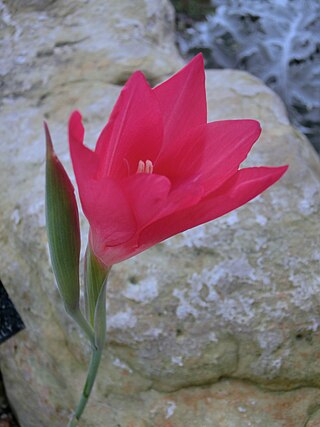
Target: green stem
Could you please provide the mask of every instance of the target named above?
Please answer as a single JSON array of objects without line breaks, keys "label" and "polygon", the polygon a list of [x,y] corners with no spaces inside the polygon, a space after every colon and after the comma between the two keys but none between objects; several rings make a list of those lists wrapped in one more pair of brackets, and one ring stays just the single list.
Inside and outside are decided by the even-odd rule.
[{"label": "green stem", "polygon": [[75,310],[69,310],[66,308],[68,313],[75,321],[80,327],[89,340],[93,349],[96,349],[95,336],[93,328],[90,325],[83,315],[80,309],[78,308]]},{"label": "green stem", "polygon": [[76,427],[84,411],[89,399],[95,380],[101,359],[102,352],[105,344],[106,334],[106,288],[108,275],[111,267],[105,267],[98,261],[91,251],[87,251],[86,266],[86,281],[87,291],[94,287],[94,292],[87,292],[88,303],[91,326],[83,316],[80,309],[76,310],[71,314],[77,322],[87,334],[92,345],[92,353],[86,381],[79,404],[76,409],[74,414],[67,427]]},{"label": "green stem", "polygon": [[85,408],[89,398],[97,373],[101,358],[102,353],[102,349],[93,349],[90,363],[89,367],[86,382],[82,394],[80,401],[78,405],[72,418],[67,427],[76,427]]}]

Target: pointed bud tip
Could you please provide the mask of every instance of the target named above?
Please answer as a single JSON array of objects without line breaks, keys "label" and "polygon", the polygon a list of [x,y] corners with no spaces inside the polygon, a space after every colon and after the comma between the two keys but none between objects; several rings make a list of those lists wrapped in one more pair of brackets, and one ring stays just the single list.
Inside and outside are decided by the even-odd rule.
[{"label": "pointed bud tip", "polygon": [[46,149],[47,157],[55,155],[54,154],[54,152],[53,145],[49,129],[48,125],[46,121],[43,122],[44,127],[46,142]]}]

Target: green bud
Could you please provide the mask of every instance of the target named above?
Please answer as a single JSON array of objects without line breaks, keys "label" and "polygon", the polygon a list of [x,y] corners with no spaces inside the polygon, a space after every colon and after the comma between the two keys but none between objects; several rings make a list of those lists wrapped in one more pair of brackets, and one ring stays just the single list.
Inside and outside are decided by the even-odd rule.
[{"label": "green bud", "polygon": [[85,294],[86,312],[88,320],[91,326],[94,327],[95,321],[95,314],[97,302],[102,289],[107,279],[110,269],[100,262],[100,261],[95,255],[89,245],[88,245],[86,253],[85,266]]},{"label": "green bud", "polygon": [[51,261],[58,287],[68,313],[71,314],[79,310],[79,273],[80,239],[79,216],[73,186],[65,170],[54,151],[51,138],[47,124],[45,122],[46,146],[46,223],[50,253]]}]

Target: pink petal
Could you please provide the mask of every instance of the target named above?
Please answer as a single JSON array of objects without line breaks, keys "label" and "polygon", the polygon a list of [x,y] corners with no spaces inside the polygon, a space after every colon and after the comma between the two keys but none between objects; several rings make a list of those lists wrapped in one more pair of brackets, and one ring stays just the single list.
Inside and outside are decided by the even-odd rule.
[{"label": "pink petal", "polygon": [[198,203],[202,199],[204,195],[204,191],[201,185],[194,183],[184,182],[179,185],[174,187],[172,185],[171,191],[167,199],[167,203],[163,210],[158,212],[158,219],[172,214],[178,210],[176,209],[182,210],[194,205]]},{"label": "pink petal", "polygon": [[153,90],[159,102],[164,122],[164,145],[170,144],[178,137],[183,139],[189,129],[203,124],[207,122],[207,108],[206,103],[205,80],[204,67],[202,55],[200,53],[182,69],[170,78],[155,88]]},{"label": "pink petal", "polygon": [[139,246],[146,248],[151,246],[180,232],[215,219],[241,206],[261,193],[281,178],[287,169],[287,165],[281,167],[258,167],[242,169],[238,172],[218,189],[215,192],[211,193],[197,204],[188,209],[180,210],[167,217],[161,219],[152,224],[140,233]]},{"label": "pink petal", "polygon": [[91,226],[107,244],[113,245],[121,243],[129,239],[136,231],[136,224],[130,207],[126,198],[119,185],[111,179],[107,177],[98,181],[96,180],[97,166],[96,154],[83,145],[84,134],[84,130],[81,119],[81,114],[77,111],[71,114],[69,122],[69,142],[72,161],[78,187],[81,202],[83,210]]},{"label": "pink petal", "polygon": [[246,158],[253,145],[257,140],[261,133],[261,128],[259,122],[255,120],[247,120],[230,120],[213,122],[208,124],[206,131],[206,140],[203,152],[201,169],[196,181],[202,183],[206,188],[206,192],[212,191],[217,188],[230,177],[236,173],[240,165]]},{"label": "pink petal", "polygon": [[99,137],[95,151],[99,159],[99,167],[98,178],[107,175],[118,178],[136,172],[139,160],[145,161],[148,160],[154,161],[162,145],[163,133],[162,118],[158,102],[152,90],[141,72],[135,72],[130,78],[124,87],[113,110],[108,123]]},{"label": "pink petal", "polygon": [[[181,182],[187,181],[200,184],[203,186],[206,193],[211,192],[236,173],[240,165],[245,159],[252,146],[258,138],[261,131],[259,123],[254,120],[228,120],[214,122],[192,129],[186,137],[185,140],[172,145],[167,151],[164,156],[157,161],[155,168],[156,173],[167,175],[173,184],[177,184]],[[175,159],[179,159],[178,163]]]},{"label": "pink petal", "polygon": [[82,124],[82,118],[80,112],[74,111],[71,115],[69,121],[69,146],[73,168],[75,173],[76,179],[79,189],[86,183],[88,179],[92,178],[95,176],[98,164],[97,161],[96,154],[84,145],[84,128]]},{"label": "pink petal", "polygon": [[125,192],[129,203],[134,213],[138,229],[145,227],[150,221],[159,215],[166,205],[171,184],[167,177],[151,174],[140,173],[133,175],[122,181],[122,187]]},{"label": "pink petal", "polygon": [[167,176],[173,183],[178,184],[186,181],[189,177],[192,178],[200,172],[203,159],[203,153],[206,140],[207,125],[201,125],[188,131],[184,135],[183,139],[179,138],[167,145],[166,150],[162,151],[154,166],[155,173]]},{"label": "pink petal", "polygon": [[137,228],[136,223],[130,204],[119,183],[108,177],[99,181],[93,180],[89,180],[86,185],[80,192],[80,197],[83,210],[90,224],[92,234],[96,240],[94,246],[100,247],[118,245],[130,239],[135,233]]}]

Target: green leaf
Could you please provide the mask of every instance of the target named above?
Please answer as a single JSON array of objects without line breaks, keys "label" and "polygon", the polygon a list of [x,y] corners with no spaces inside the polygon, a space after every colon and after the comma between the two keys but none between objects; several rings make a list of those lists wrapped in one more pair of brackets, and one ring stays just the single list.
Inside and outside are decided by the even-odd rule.
[{"label": "green leaf", "polygon": [[65,305],[66,310],[69,314],[79,311],[79,273],[80,239],[79,216],[73,186],[65,170],[54,151],[51,138],[47,124],[45,122],[46,146],[46,223],[50,253],[51,261],[59,290]]}]

